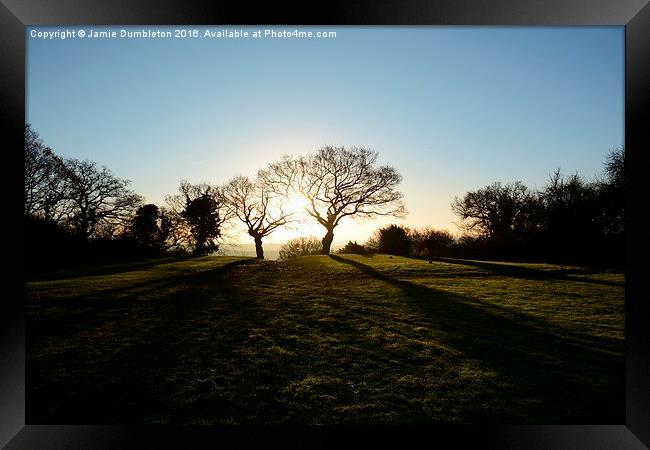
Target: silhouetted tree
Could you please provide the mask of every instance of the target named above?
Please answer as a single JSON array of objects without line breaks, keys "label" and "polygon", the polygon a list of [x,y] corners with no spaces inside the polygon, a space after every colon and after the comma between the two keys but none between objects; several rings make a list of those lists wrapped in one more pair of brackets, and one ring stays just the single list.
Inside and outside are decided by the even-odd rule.
[{"label": "silhouetted tree", "polygon": [[189,244],[192,245],[194,255],[206,255],[219,250],[217,241],[222,235],[222,226],[230,217],[222,187],[217,187],[204,183],[194,185],[182,180],[179,189],[179,194],[167,197],[167,201],[171,208],[184,222],[189,232],[187,236]]},{"label": "silhouetted tree", "polygon": [[63,201],[67,208],[65,220],[75,232],[79,236],[84,239],[90,238],[101,230],[103,235],[113,235],[127,226],[137,208],[142,203],[142,198],[127,188],[130,181],[117,178],[105,167],[98,169],[93,161],[86,160],[68,159],[64,160],[57,158],[62,173],[68,181]]},{"label": "silhouetted tree", "polygon": [[504,238],[511,237],[518,224],[523,218],[523,212],[530,196],[527,188],[520,181],[503,185],[499,181],[486,187],[465,194],[462,199],[456,198],[452,203],[452,209],[464,222],[463,226],[466,230],[478,233],[490,238]]},{"label": "silhouetted tree", "polygon": [[25,214],[58,223],[67,212],[66,208],[62,208],[62,203],[66,195],[67,181],[65,174],[61,169],[61,164],[60,160],[49,147],[45,146],[38,134],[30,125],[25,124],[25,167],[24,188]]},{"label": "silhouetted tree", "polygon": [[488,252],[486,242],[488,240],[485,236],[473,234],[461,234],[453,245],[450,250],[451,255],[455,257],[470,258],[484,258],[492,256]]},{"label": "silhouetted tree", "polygon": [[387,166],[375,167],[378,154],[368,149],[325,146],[309,156],[296,158],[286,156],[279,162],[271,164],[266,172],[266,178],[277,190],[286,192],[293,190],[306,198],[309,204],[305,211],[327,230],[322,240],[322,254],[329,254],[334,235],[334,231],[342,219],[348,216],[369,217],[380,215],[402,216],[405,212],[402,195],[396,188],[402,178],[394,168]]},{"label": "silhouetted tree", "polygon": [[447,230],[437,230],[427,227],[420,230],[413,230],[411,233],[411,238],[415,251],[415,256],[420,256],[424,251],[429,260],[442,256],[446,253],[454,243],[454,238]]},{"label": "silhouetted tree", "polygon": [[620,190],[624,190],[625,184],[625,151],[624,147],[612,150],[607,156],[605,164],[607,177],[609,183],[615,186]]},{"label": "silhouetted tree", "polygon": [[321,244],[318,238],[312,236],[307,237],[300,237],[291,239],[281,246],[279,253],[279,259],[284,260],[295,257],[300,256],[315,255],[321,253]]},{"label": "silhouetted tree", "polygon": [[624,147],[612,151],[607,155],[605,163],[605,179],[599,183],[599,200],[602,206],[601,222],[605,234],[621,239],[624,231],[626,193],[625,186],[625,152]]},{"label": "silhouetted tree", "polygon": [[381,228],[375,232],[376,236],[375,240],[376,244],[376,250],[380,253],[403,256],[408,256],[411,251],[412,243],[409,229],[399,225],[392,224],[385,227]]},{"label": "silhouetted tree", "polygon": [[160,219],[159,223],[160,229],[160,238],[163,250],[177,249],[183,249],[183,245],[189,243],[191,240],[191,234],[182,216],[169,208],[162,207],[160,210]]},{"label": "silhouetted tree", "polygon": [[62,158],[45,145],[31,126],[25,125],[25,260],[27,270],[50,270],[68,265],[133,257],[139,255],[135,242],[127,231],[130,229],[134,213],[141,203],[141,198],[127,188],[129,181],[116,178],[107,168],[98,169],[93,162]]},{"label": "silhouetted tree", "polygon": [[257,259],[264,259],[262,239],[269,235],[279,227],[287,224],[291,219],[291,214],[283,211],[282,204],[277,193],[260,178],[254,181],[242,176],[237,176],[227,184],[224,191],[227,202],[233,213],[246,227],[248,233],[254,240]]},{"label": "silhouetted tree", "polygon": [[139,207],[133,218],[132,225],[132,233],[138,245],[148,248],[161,250],[163,246],[162,234],[160,224],[160,209],[154,204],[147,204]]},{"label": "silhouetted tree", "polygon": [[590,258],[596,249],[596,244],[601,236],[597,220],[600,210],[598,199],[597,185],[586,181],[577,174],[563,177],[558,169],[551,177],[544,189],[540,194],[544,204],[545,217],[543,222],[545,242],[548,251],[565,260],[573,260],[581,258]]},{"label": "silhouetted tree", "polygon": [[42,140],[29,124],[25,124],[25,171],[24,186],[25,208],[25,214],[35,216],[42,207],[44,192],[46,190],[51,167],[47,158]]}]

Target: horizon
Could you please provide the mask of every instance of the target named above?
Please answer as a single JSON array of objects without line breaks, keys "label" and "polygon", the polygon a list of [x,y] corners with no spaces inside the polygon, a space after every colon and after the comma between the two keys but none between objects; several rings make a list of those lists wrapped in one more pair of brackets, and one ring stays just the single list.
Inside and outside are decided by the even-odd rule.
[{"label": "horizon", "polygon": [[[601,174],[606,153],[623,145],[624,27],[291,27],[308,31],[336,31],[337,38],[272,40],[226,39],[173,40],[69,39],[47,40],[29,37],[31,30],[56,30],[56,27],[27,27],[27,119],[48,145],[61,156],[92,160],[131,182],[130,187],[149,203],[164,204],[164,196],[177,193],[179,181],[224,183],[237,174],[249,176],[284,154],[305,155],[325,144],[368,147],[379,153],[378,164],[394,166],[404,179],[400,186],[409,214],[405,219],[388,218],[360,221],[344,220],[334,233],[334,243],[365,242],[376,228],[393,223],[419,228],[426,226],[458,232],[450,205],[453,198],[496,181],[509,182],[519,180],[532,189],[541,188],[555,169],[592,178]],[[295,229],[280,230],[264,239],[265,245],[275,246],[297,236],[325,234],[320,224],[309,223]],[[211,30],[252,30],[260,27],[202,27]],[[250,236],[239,233],[238,243],[250,244]],[[117,27],[90,27],[95,30],[118,29]],[[174,27],[148,27],[163,30]]]}]

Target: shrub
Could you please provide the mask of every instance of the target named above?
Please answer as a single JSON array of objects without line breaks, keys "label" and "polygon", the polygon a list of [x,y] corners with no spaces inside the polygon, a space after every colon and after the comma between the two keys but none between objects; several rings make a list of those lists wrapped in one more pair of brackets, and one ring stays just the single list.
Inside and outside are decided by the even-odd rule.
[{"label": "shrub", "polygon": [[393,224],[378,230],[377,248],[378,252],[394,255],[405,256],[409,255],[411,248],[411,240],[409,230],[402,226]]},{"label": "shrub", "polygon": [[360,254],[364,255],[368,253],[366,249],[363,245],[357,244],[357,242],[348,241],[348,242],[345,246],[338,250],[338,253],[343,254]]},{"label": "shrub", "polygon": [[320,240],[312,235],[308,237],[300,237],[289,240],[279,249],[279,260],[286,260],[293,257],[311,255],[320,254],[322,246]]},{"label": "shrub", "polygon": [[451,233],[445,230],[436,230],[428,227],[420,230],[413,230],[410,235],[413,247],[413,255],[417,257],[425,256],[429,259],[441,257],[448,254],[450,249],[455,241]]},{"label": "shrub", "polygon": [[166,251],[166,254],[170,256],[183,257],[189,256],[191,252],[186,248],[182,246],[178,246],[172,247],[172,248]]}]

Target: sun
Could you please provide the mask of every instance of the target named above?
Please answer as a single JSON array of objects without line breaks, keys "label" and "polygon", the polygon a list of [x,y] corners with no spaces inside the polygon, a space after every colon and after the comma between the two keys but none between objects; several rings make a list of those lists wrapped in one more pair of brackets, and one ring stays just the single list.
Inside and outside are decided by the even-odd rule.
[{"label": "sun", "polygon": [[[296,193],[292,193],[287,197],[282,199],[281,206],[283,214],[290,215],[290,221],[284,226],[279,228],[266,238],[272,243],[283,243],[290,239],[298,237],[314,236],[319,237],[325,232],[322,226],[313,217],[308,214],[306,209],[310,206],[310,202],[303,196]],[[274,213],[279,214],[279,209]]]},{"label": "sun", "polygon": [[282,203],[282,208],[285,213],[290,214],[294,216],[300,217],[304,217],[306,214],[306,208],[310,205],[308,200],[303,196],[299,194],[291,193]]}]

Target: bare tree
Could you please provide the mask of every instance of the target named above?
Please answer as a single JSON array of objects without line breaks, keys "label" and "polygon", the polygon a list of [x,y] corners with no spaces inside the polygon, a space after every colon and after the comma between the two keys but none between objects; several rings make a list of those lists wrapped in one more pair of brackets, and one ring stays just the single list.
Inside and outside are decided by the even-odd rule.
[{"label": "bare tree", "polygon": [[362,217],[385,216],[389,215],[400,217],[406,214],[402,193],[395,189],[402,179],[394,168],[387,166],[375,167],[378,154],[365,148],[350,148],[325,146],[313,154],[305,157],[293,158],[286,156],[279,162],[271,164],[265,173],[265,177],[279,192],[292,190],[303,196],[309,203],[305,211],[326,229],[326,233],[322,240],[322,254],[329,254],[334,235],[334,231],[343,218],[350,216]]},{"label": "bare tree", "polygon": [[568,176],[562,176],[558,168],[551,176],[549,181],[540,195],[544,208],[544,230],[557,240],[567,241],[562,246],[569,248],[578,241],[589,237],[593,241],[597,240],[598,230],[598,223],[597,219],[602,212],[602,206],[598,202],[598,184],[589,182],[576,173]]},{"label": "bare tree", "polygon": [[69,208],[68,221],[77,234],[84,239],[88,239],[101,230],[103,235],[112,235],[121,229],[127,227],[133,215],[142,202],[142,197],[127,188],[131,181],[117,178],[105,167],[98,169],[93,161],[86,160],[68,159],[60,162],[62,171],[69,182],[64,199]]},{"label": "bare tree", "polygon": [[25,128],[25,214],[40,218],[72,228],[75,233],[85,239],[95,236],[111,236],[128,225],[128,221],[141,202],[141,197],[128,189],[129,181],[117,178],[105,167],[98,169],[94,163],[88,160],[64,159],[54,153],[49,147],[45,147],[38,134],[27,124]]},{"label": "bare tree", "polygon": [[257,259],[264,259],[262,239],[270,234],[278,228],[285,225],[291,221],[291,214],[284,211],[279,196],[261,177],[253,181],[243,176],[236,176],[225,187],[225,196],[232,213],[246,226],[248,234],[254,239]]},{"label": "bare tree", "polygon": [[467,192],[462,199],[456,198],[452,203],[452,210],[464,221],[464,227],[469,231],[478,232],[488,237],[503,237],[509,235],[515,228],[518,222],[523,216],[524,206],[530,197],[526,186],[518,181],[504,185],[498,182],[472,192]]},{"label": "bare tree", "polygon": [[24,189],[25,214],[46,219],[50,221],[58,222],[66,211],[62,203],[64,199],[67,186],[67,179],[61,169],[61,161],[49,147],[44,146],[42,141],[38,134],[30,125],[25,124],[25,166]]},{"label": "bare tree", "polygon": [[37,215],[41,205],[44,187],[48,178],[50,167],[46,158],[44,145],[37,133],[33,130],[29,124],[25,124],[25,171],[24,186],[25,214],[32,215]]},{"label": "bare tree", "polygon": [[602,227],[606,235],[616,235],[623,236],[625,221],[626,192],[625,187],[625,151],[624,146],[611,151],[606,157],[605,166],[606,171],[605,176],[598,184],[598,191],[600,206],[600,212],[598,220],[602,223]]},{"label": "bare tree", "polygon": [[191,234],[184,220],[180,215],[170,208],[166,207],[160,207],[160,231],[162,247],[165,251],[175,248],[182,248],[183,246],[191,241]]}]

